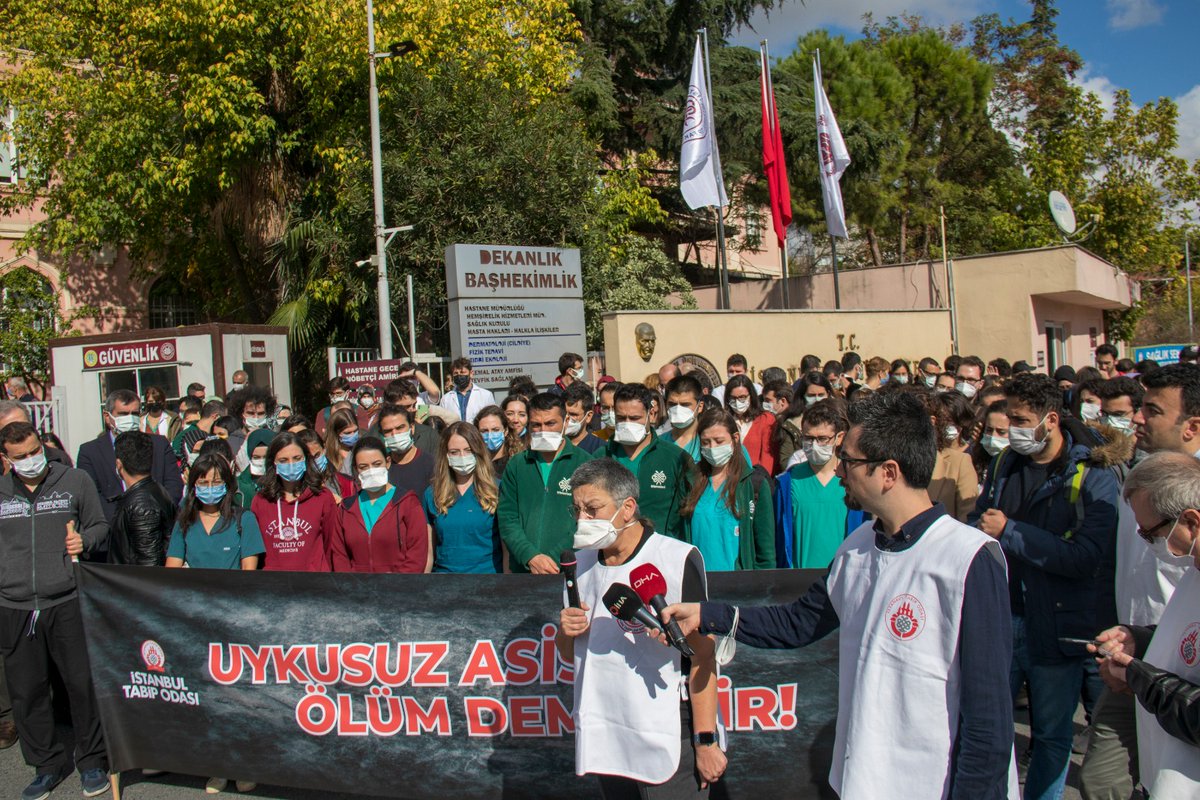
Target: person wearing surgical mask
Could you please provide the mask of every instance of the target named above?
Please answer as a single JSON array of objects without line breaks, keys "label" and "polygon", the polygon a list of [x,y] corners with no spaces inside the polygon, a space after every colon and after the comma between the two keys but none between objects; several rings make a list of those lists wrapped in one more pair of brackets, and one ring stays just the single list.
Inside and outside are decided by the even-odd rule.
[{"label": "person wearing surgical mask", "polygon": [[913,383],[921,385],[929,389],[935,389],[938,377],[942,372],[939,362],[931,357],[923,357],[918,363]]},{"label": "person wearing surgical mask", "polygon": [[1135,718],[1136,737],[1128,737],[1128,746],[1137,748],[1136,772],[1128,783],[1140,783],[1154,798],[1191,798],[1200,796],[1200,729],[1197,725],[1197,709],[1200,704],[1200,629],[1196,612],[1200,601],[1200,462],[1187,453],[1165,451],[1151,454],[1128,474],[1122,491],[1135,516],[1140,544],[1156,561],[1182,573],[1173,593],[1154,622],[1128,622],[1100,633],[1091,648],[1112,698],[1124,698]]},{"label": "person wearing surgical mask", "polygon": [[698,547],[709,572],[775,568],[775,527],[770,482],[752,469],[741,456],[742,444],[737,424],[732,415],[722,407],[704,412],[698,423],[702,458],[690,472],[688,478],[689,490],[680,509],[680,516],[683,521],[683,540]]},{"label": "person wearing surgical mask", "polygon": [[777,515],[776,524],[784,552],[775,552],[778,566],[825,570],[848,533],[859,526],[865,518],[861,511],[850,511],[845,502],[845,492],[837,472],[839,460],[837,455],[849,425],[845,401],[829,399],[817,403],[806,411],[801,422],[801,446],[804,460],[791,466],[779,479],[776,504]]},{"label": "person wearing surgical mask", "polygon": [[244,508],[249,508],[254,497],[258,492],[259,486],[258,481],[266,474],[266,452],[275,434],[269,430],[260,430],[254,432],[247,438],[246,447],[250,462],[248,468],[237,475],[237,488],[235,500],[238,505]]},{"label": "person wearing surgical mask", "polygon": [[1006,413],[1008,403],[1002,399],[990,403],[983,413],[981,419],[982,424],[980,438],[969,450],[975,470],[981,481],[992,461],[1009,447],[1009,425]]},{"label": "person wearing surgical mask", "polygon": [[1005,385],[1010,447],[991,464],[969,522],[998,541],[1008,561],[1013,632],[1012,690],[1013,702],[1022,682],[1029,682],[1032,738],[1032,755],[1025,785],[1025,797],[1057,797],[1063,792],[1074,736],[1074,717],[1090,658],[1084,646],[1062,638],[1078,638],[1101,628],[1100,582],[1096,577],[1111,547],[1118,517],[1119,487],[1108,452],[1096,446],[1090,433],[1063,425],[1062,393],[1053,377],[1022,372]]},{"label": "person wearing surgical mask", "polygon": [[590,454],[594,454],[604,446],[605,442],[593,434],[589,430],[595,407],[594,394],[590,386],[580,380],[574,380],[561,394],[564,400],[567,415],[564,432],[572,444]]},{"label": "person wearing surgical mask", "polygon": [[328,387],[329,404],[319,410],[315,418],[314,427],[321,436],[325,435],[328,422],[335,408],[341,404],[349,402],[352,395],[352,388],[350,382],[344,376],[338,375],[330,380]]},{"label": "person wearing surgical mask", "polygon": [[583,359],[579,354],[568,352],[562,354],[558,360],[559,375],[555,379],[555,383],[548,391],[563,396],[570,385],[576,382],[583,382],[586,374]]},{"label": "person wearing surgical mask", "polygon": [[1134,418],[1141,406],[1144,393],[1142,385],[1136,379],[1125,377],[1120,377],[1101,382],[1096,388],[1101,402],[1101,414],[1098,420],[1100,424],[1110,427],[1127,437],[1133,437],[1135,430]]},{"label": "person wearing surgical mask", "polygon": [[609,441],[615,431],[615,413],[613,405],[615,394],[620,384],[614,380],[600,383],[598,394],[598,409],[600,425],[599,430],[595,431],[595,435],[605,441]]},{"label": "person wearing surgical mask", "polygon": [[438,405],[454,414],[458,420],[470,420],[485,407],[496,404],[496,400],[492,392],[474,383],[472,362],[467,358],[460,357],[453,360],[450,365],[451,383],[449,389],[441,397]]},{"label": "person wearing surgical mask", "polygon": [[571,514],[571,474],[592,456],[573,445],[565,436],[566,409],[562,397],[545,391],[529,399],[529,449],[511,456],[500,484],[497,517],[500,537],[508,553],[508,569],[515,573],[558,574],[561,553],[570,546],[574,520]]},{"label": "person wearing surgical mask", "polygon": [[[748,362],[745,356],[736,352],[727,359],[727,381],[739,375],[748,378]],[[711,395],[716,404],[723,404],[725,400],[726,385],[718,385],[712,391]],[[756,382],[752,384],[757,394],[761,396],[762,386]]]},{"label": "person wearing surgical mask", "polygon": [[941,393],[955,391],[957,380],[953,374],[946,372],[937,376],[934,387],[934,392]]},{"label": "person wearing surgical mask", "polygon": [[936,434],[937,453],[932,476],[927,489],[931,500],[944,506],[947,514],[961,522],[965,520],[974,508],[979,490],[979,481],[971,457],[964,451],[960,439],[963,426],[973,426],[974,419],[970,404],[960,395],[954,392],[939,394],[923,391],[917,396],[928,408]]},{"label": "person wearing surgical mask", "polygon": [[783,380],[775,380],[764,385],[762,396],[762,407],[765,412],[773,414],[778,418],[787,411],[793,399],[793,393],[791,387]]},{"label": "person wearing surgical mask", "polygon": [[389,483],[401,493],[412,492],[422,498],[425,490],[431,484],[435,465],[433,456],[437,449],[427,452],[418,446],[415,437],[416,426],[414,413],[402,406],[386,404],[380,410],[378,423],[379,433],[389,456]]},{"label": "person wearing surgical mask", "polygon": [[207,453],[198,458],[189,473],[185,499],[167,545],[165,566],[169,568],[191,568],[255,571],[265,550],[257,520],[249,510],[235,502],[237,484],[227,459],[216,453]]},{"label": "person wearing surgical mask", "polygon": [[[615,620],[603,599],[613,581],[635,585],[635,576],[651,569],[661,578],[664,596],[706,599],[705,562],[694,546],[659,534],[639,511],[640,482],[615,460],[602,458],[583,464],[569,482],[573,494],[574,540],[580,608],[562,608],[555,643],[560,658],[575,669],[573,706],[578,715],[576,772],[599,784],[580,783],[580,791],[607,797],[708,797],[707,786],[721,777],[727,764],[718,730],[715,649],[712,640],[697,631],[687,638],[695,654],[686,663],[677,650],[667,648],[645,636],[630,636],[628,624]],[[625,724],[616,724],[604,709],[620,696]],[[661,702],[653,701],[646,690],[646,676],[656,676]]]},{"label": "person wearing surgical mask", "polygon": [[429,572],[432,562],[429,529],[420,500],[413,492],[402,492],[389,482],[389,456],[383,441],[373,435],[357,440],[349,456],[359,489],[344,502],[337,504],[329,540],[331,565],[334,572],[404,573],[417,574]]},{"label": "person wearing surgical mask", "polygon": [[971,355],[962,358],[956,368],[954,389],[969,400],[973,398],[984,385],[984,374],[987,367],[979,357]]},{"label": "person wearing surgical mask", "polygon": [[457,422],[447,427],[440,439],[432,485],[425,490],[422,504],[431,533],[433,572],[483,574],[503,572],[503,551],[495,521],[499,494],[491,457],[480,433],[472,424]]},{"label": "person wearing surgical mask", "polygon": [[325,434],[325,455],[335,470],[344,475],[351,476],[355,474],[350,458],[351,452],[361,437],[357,419],[353,411],[346,409],[336,409],[330,417]]},{"label": "person wearing surgical mask", "polygon": [[1100,387],[1107,379],[1096,379],[1079,384],[1074,393],[1074,399],[1079,403],[1076,415],[1080,420],[1086,423],[1098,422],[1102,414],[1102,401],[1099,394]]},{"label": "person wearing surgical mask", "polygon": [[474,420],[474,425],[482,437],[487,457],[491,461],[495,479],[498,483],[502,478],[509,459],[506,441],[506,426],[503,410],[498,406],[489,406],[481,411]]},{"label": "person wearing surgical mask", "polygon": [[665,395],[667,420],[657,431],[660,436],[666,438],[685,451],[694,462],[700,461],[700,446],[697,427],[698,419],[705,407],[705,398],[702,385],[693,375],[679,375],[667,384]]},{"label": "person wearing surgical mask", "polygon": [[329,543],[336,521],[335,517],[338,504],[333,493],[324,488],[319,472],[313,468],[312,458],[296,434],[282,432],[273,437],[266,454],[266,472],[259,482],[261,488],[250,505],[263,537],[265,552],[264,569],[272,571],[330,572]]},{"label": "person wearing surgical mask", "polygon": [[[650,417],[653,393],[642,384],[624,384],[614,394],[615,431],[603,454],[615,459],[637,476],[641,489],[641,512],[654,523],[655,530],[674,537],[682,535],[679,509],[686,492],[686,476],[693,462],[686,452],[665,437],[660,437],[653,429]],[[736,380],[750,382],[745,376],[738,376]]]},{"label": "person wearing surgical mask", "polygon": [[763,412],[758,395],[752,383],[747,377],[738,375],[731,378],[726,385],[726,409],[731,413],[737,424],[741,441],[748,453],[753,466],[761,466],[770,476],[776,473],[776,450],[771,446],[776,420],[773,414]]},{"label": "person wearing surgical mask", "polygon": [[908,362],[902,359],[896,359],[890,363],[888,378],[888,382],[900,385],[906,385],[913,381]]},{"label": "person wearing surgical mask", "polygon": [[335,502],[340,502],[344,499],[351,496],[358,490],[353,478],[336,470],[326,455],[326,443],[314,430],[308,429],[294,432],[298,441],[310,457],[310,469],[316,473],[325,489],[333,495]]}]

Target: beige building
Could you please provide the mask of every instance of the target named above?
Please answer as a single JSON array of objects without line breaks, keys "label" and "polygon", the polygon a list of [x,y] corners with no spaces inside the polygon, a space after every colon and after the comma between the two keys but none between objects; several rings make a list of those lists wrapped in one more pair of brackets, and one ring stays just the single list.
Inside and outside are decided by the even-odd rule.
[{"label": "beige building", "polygon": [[[1095,347],[1104,342],[1103,311],[1128,308],[1140,297],[1139,285],[1117,267],[1075,244],[955,259],[951,265],[954,288],[953,318],[957,323],[958,353],[1025,361],[1049,371],[1062,364],[1082,366],[1093,362]],[[939,261],[855,270],[840,272],[839,283],[843,312],[943,309],[950,316],[951,302],[947,271]],[[833,309],[834,285],[831,272],[788,279],[792,307],[804,309]],[[731,304],[736,311],[780,309],[780,280],[742,281],[731,285]],[[865,356],[878,354],[890,359],[910,356],[899,344],[908,334],[897,326],[891,330],[897,345],[861,348]],[[701,309],[717,309],[718,288],[702,287],[694,291]],[[731,340],[745,342],[743,349],[752,350],[758,339],[743,335]],[[836,350],[812,350],[824,359],[839,356]],[[940,359],[950,352],[949,347],[924,353]],[[795,349],[809,351],[802,340]]]}]

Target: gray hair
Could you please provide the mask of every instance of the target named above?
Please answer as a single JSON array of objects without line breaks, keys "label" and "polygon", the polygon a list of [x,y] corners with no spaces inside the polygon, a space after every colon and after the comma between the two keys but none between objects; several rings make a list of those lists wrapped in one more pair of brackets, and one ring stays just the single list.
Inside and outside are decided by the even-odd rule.
[{"label": "gray hair", "polygon": [[18,400],[0,400],[0,419],[6,417],[13,412],[18,411],[25,417],[25,421],[32,422],[29,412],[25,405]]},{"label": "gray hair", "polygon": [[1189,509],[1200,509],[1200,460],[1186,454],[1175,452],[1159,452],[1150,455],[1129,473],[1124,483],[1123,493],[1127,500],[1137,493],[1145,492],[1152,508],[1162,519],[1176,519]]},{"label": "gray hair", "polygon": [[8,382],[13,386],[21,390],[28,391],[28,386],[26,382],[22,377],[15,375],[8,377]]},{"label": "gray hair", "polygon": [[109,414],[113,413],[117,404],[125,404],[136,401],[140,403],[140,398],[133,391],[126,389],[118,389],[109,393],[105,400],[104,408]]},{"label": "gray hair", "polygon": [[586,462],[576,469],[570,480],[571,491],[586,486],[593,486],[607,493],[615,503],[620,504],[625,498],[639,499],[639,485],[637,477],[613,458],[601,458]]}]

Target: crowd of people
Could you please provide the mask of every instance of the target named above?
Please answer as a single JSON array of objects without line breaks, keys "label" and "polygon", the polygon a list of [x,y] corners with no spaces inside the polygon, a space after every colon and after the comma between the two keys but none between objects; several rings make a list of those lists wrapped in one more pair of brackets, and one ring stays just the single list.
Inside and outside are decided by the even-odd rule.
[{"label": "crowd of people", "polygon": [[[384,388],[331,379],[327,404],[307,415],[286,406],[239,370],[226,397],[211,397],[196,383],[174,403],[159,388],[109,393],[102,411],[104,430],[71,459],[51,433],[37,431],[19,399],[0,401],[0,560],[0,652],[10,704],[0,695],[0,748],[18,742],[36,774],[22,800],[41,800],[77,766],[86,796],[108,790],[103,742],[88,673],[70,557],[149,567],[415,573],[559,573],[562,553],[580,545],[581,530],[601,509],[577,505],[581,485],[637,485],[608,497],[613,510],[602,528],[633,544],[655,532],[698,550],[706,572],[782,568],[825,569],[829,592],[847,592],[844,573],[828,572],[854,532],[881,513],[849,496],[844,482],[854,467],[873,474],[884,461],[858,431],[852,454],[846,438],[870,398],[898,398],[931,426],[935,452],[927,477],[904,484],[954,522],[980,531],[1001,558],[1012,634],[1008,684],[981,689],[974,708],[994,723],[1000,706],[1028,705],[1032,735],[1021,761],[1027,799],[1061,797],[1073,746],[1085,752],[1080,785],[1085,798],[1127,798],[1141,782],[1153,798],[1200,797],[1200,690],[1180,674],[1200,661],[1194,634],[1189,657],[1162,644],[1153,627],[1172,615],[1175,588],[1196,583],[1200,529],[1200,476],[1183,462],[1200,453],[1200,370],[1192,347],[1179,365],[1134,364],[1102,344],[1093,365],[1041,374],[1031,364],[972,356],[891,360],[848,352],[829,362],[808,354],[792,374],[777,366],[752,372],[744,355],[729,356],[723,385],[691,366],[669,363],[640,382],[621,383],[607,376],[588,386],[582,356],[564,353],[553,386],[539,387],[527,376],[512,380],[502,401],[476,383],[470,360],[457,358],[442,386],[410,363]],[[75,731],[75,754],[67,753],[52,720],[49,663],[63,676]],[[793,647],[833,629],[814,616],[806,638],[791,630]],[[1085,740],[1075,741],[1073,718],[1081,702],[1090,724]],[[1155,742],[1154,757],[1138,759],[1139,739]],[[207,789],[219,793],[228,781],[213,777]]]}]

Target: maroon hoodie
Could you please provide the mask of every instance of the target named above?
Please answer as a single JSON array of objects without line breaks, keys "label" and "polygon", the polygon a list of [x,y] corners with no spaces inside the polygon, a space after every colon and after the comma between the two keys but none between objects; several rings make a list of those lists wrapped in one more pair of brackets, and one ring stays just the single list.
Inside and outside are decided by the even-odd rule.
[{"label": "maroon hoodie", "polygon": [[338,572],[423,573],[426,567],[429,547],[428,523],[421,502],[411,490],[400,497],[398,490],[388,502],[369,534],[366,529],[358,494],[347,498],[336,507],[336,522],[332,529],[330,547],[333,570]]},{"label": "maroon hoodie", "polygon": [[295,503],[281,499],[272,503],[260,493],[253,498],[251,508],[260,528],[265,549],[264,569],[275,571],[330,572],[328,545],[335,522],[336,502],[332,493],[323,489],[315,494],[306,488]]}]

